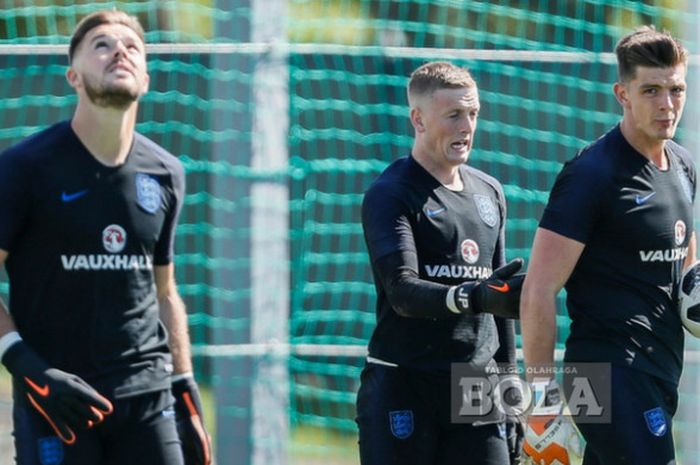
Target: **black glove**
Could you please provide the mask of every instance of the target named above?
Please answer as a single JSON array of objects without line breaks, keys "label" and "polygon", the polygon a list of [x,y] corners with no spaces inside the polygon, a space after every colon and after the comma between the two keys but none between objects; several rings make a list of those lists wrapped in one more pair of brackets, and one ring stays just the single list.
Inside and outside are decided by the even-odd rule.
[{"label": "black glove", "polygon": [[175,398],[175,409],[178,434],[182,444],[185,465],[211,465],[211,457],[210,438],[204,427],[201,402],[197,385],[191,375],[174,381],[171,387],[172,393]]},{"label": "black glove", "polygon": [[521,462],[521,456],[525,433],[525,425],[523,420],[517,416],[509,416],[506,421],[506,439],[509,455],[510,465],[519,465]]},{"label": "black glove", "polygon": [[50,367],[22,340],[12,345],[4,354],[2,362],[16,380],[15,386],[22,390],[31,404],[46,420],[64,443],[73,444],[76,439],[75,430],[89,428],[101,422],[105,415],[112,413],[113,407],[109,400],[104,397],[78,376]]},{"label": "black glove", "polygon": [[501,400],[504,409],[506,413],[505,428],[505,437],[509,455],[510,465],[519,465],[521,462],[521,457],[524,440],[526,425],[525,419],[522,414],[523,404],[523,392],[524,382],[513,373],[517,373],[517,366],[514,364],[510,364],[506,372],[500,377],[499,381]]},{"label": "black glove", "polygon": [[490,313],[504,318],[519,319],[520,293],[525,274],[514,274],[523,267],[523,259],[518,258],[495,270],[490,277],[482,280],[466,282],[450,289],[447,296],[447,304],[450,310],[459,313]]}]

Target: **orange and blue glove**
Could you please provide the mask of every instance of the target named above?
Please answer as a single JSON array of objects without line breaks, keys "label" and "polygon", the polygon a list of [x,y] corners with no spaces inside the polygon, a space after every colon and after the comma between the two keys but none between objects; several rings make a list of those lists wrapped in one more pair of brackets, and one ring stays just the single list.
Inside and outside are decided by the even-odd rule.
[{"label": "orange and blue glove", "polygon": [[175,398],[175,410],[178,434],[181,440],[183,453],[186,465],[211,465],[211,453],[210,438],[204,426],[201,402],[198,388],[192,374],[175,376],[171,386],[172,393]]},{"label": "orange and blue glove", "polygon": [[76,440],[76,431],[89,428],[99,423],[114,410],[109,400],[101,395],[80,377],[51,367],[23,341],[19,340],[9,347],[2,356],[2,362],[15,379],[15,384],[27,398],[32,406],[41,414],[64,443],[73,444]]}]

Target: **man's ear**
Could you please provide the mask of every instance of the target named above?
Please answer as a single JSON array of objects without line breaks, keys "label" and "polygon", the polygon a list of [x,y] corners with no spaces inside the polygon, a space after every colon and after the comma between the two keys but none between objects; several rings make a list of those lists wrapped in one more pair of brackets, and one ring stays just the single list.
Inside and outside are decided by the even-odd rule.
[{"label": "man's ear", "polygon": [[628,106],[629,100],[628,89],[623,83],[617,82],[613,86],[613,92],[617,100],[623,108]]},{"label": "man's ear", "polygon": [[413,126],[416,132],[425,132],[425,127],[423,121],[422,115],[420,109],[416,107],[412,107],[410,111],[410,119]]},{"label": "man's ear", "polygon": [[71,87],[76,88],[78,87],[80,80],[79,76],[72,67],[69,67],[65,74],[67,82],[68,82]]}]

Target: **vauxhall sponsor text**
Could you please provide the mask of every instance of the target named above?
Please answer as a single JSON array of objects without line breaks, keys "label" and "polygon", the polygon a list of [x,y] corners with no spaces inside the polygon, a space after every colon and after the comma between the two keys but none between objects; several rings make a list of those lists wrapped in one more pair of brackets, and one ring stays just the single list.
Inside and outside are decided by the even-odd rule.
[{"label": "vauxhall sponsor text", "polygon": [[468,280],[477,279],[486,279],[491,275],[492,271],[491,267],[479,266],[453,265],[444,265],[425,265],[424,268],[427,275],[432,278],[456,278]]},{"label": "vauxhall sponsor text", "polygon": [[640,258],[642,262],[672,262],[685,259],[688,254],[688,247],[676,247],[676,248],[661,250],[640,250],[639,252]]},{"label": "vauxhall sponsor text", "polygon": [[69,271],[90,270],[151,270],[153,266],[151,258],[145,255],[120,255],[98,254],[92,254],[88,255],[61,255],[62,264],[64,269]]}]

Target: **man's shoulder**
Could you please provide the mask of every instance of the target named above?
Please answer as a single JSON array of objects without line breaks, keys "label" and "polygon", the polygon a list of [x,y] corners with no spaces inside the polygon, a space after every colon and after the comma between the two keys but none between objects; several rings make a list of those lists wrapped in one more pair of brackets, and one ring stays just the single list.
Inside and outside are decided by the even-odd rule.
[{"label": "man's shoulder", "polygon": [[475,180],[489,187],[499,193],[503,193],[503,188],[501,182],[494,177],[481,170],[469,165],[461,165],[461,169],[464,176]]},{"label": "man's shoulder", "polygon": [[167,150],[149,138],[140,133],[136,132],[134,136],[134,152],[139,155],[139,162],[153,164],[161,166],[168,171],[180,173],[184,171],[183,167],[179,159]]},{"label": "man's shoulder", "polygon": [[415,160],[410,156],[403,156],[393,161],[383,170],[378,179],[383,179],[400,178],[405,175],[410,175],[419,166]]},{"label": "man's shoulder", "polygon": [[7,163],[31,162],[40,162],[44,157],[49,156],[64,147],[67,142],[69,142],[74,135],[71,130],[69,121],[61,121],[27,137],[0,153],[0,159]]},{"label": "man's shoulder", "polygon": [[666,144],[666,148],[668,152],[677,157],[687,166],[694,166],[694,160],[692,155],[690,151],[681,145],[676,142],[672,140],[668,140]]},{"label": "man's shoulder", "polygon": [[574,159],[582,163],[597,162],[599,158],[610,160],[611,158],[609,155],[611,151],[619,150],[624,140],[624,139],[618,125],[616,127],[610,130],[586,145],[577,152]]},{"label": "man's shoulder", "polygon": [[564,163],[563,171],[571,173],[577,173],[577,179],[584,182],[599,182],[612,176],[620,170],[618,165],[623,158],[616,156],[624,149],[625,145],[624,140],[618,126],[607,132],[577,151],[573,157]]},{"label": "man's shoulder", "polygon": [[391,163],[367,188],[362,201],[363,209],[373,208],[377,205],[383,205],[385,209],[392,205],[402,210],[406,208],[411,209],[414,205],[417,197],[421,197],[421,193],[427,189],[426,184],[431,182],[430,179],[425,179],[425,174],[421,172],[422,168],[410,157],[403,157]]},{"label": "man's shoulder", "polygon": [[368,190],[386,190],[388,191],[401,190],[410,185],[414,177],[415,165],[418,165],[408,157],[401,157],[388,165],[370,185]]}]

